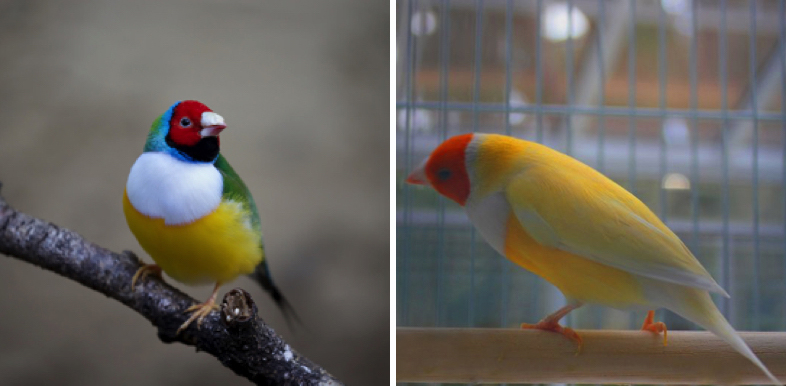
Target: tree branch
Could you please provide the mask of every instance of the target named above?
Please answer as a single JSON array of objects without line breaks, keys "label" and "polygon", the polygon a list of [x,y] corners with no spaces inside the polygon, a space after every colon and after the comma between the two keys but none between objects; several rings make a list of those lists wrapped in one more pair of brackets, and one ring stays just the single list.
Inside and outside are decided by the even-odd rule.
[{"label": "tree branch", "polygon": [[223,298],[220,315],[216,311],[205,318],[200,329],[195,322],[180,334],[176,334],[177,328],[189,317],[183,311],[197,301],[152,275],[137,283],[134,291],[130,290],[131,279],[142,264],[133,253],[128,251],[118,254],[91,243],[76,233],[17,211],[0,196],[0,253],[23,260],[76,281],[124,304],[142,315],[158,328],[158,336],[165,343],[177,342],[193,346],[214,356],[227,367],[258,385],[341,385],[339,381],[323,369],[291,349],[289,345],[257,316],[257,309],[248,293],[239,289],[232,290]]}]

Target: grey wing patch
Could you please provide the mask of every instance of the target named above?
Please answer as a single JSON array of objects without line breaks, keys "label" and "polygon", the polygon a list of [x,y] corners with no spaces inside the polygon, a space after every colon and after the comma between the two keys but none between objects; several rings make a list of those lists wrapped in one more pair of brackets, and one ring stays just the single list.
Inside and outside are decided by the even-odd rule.
[{"label": "grey wing patch", "polygon": [[516,212],[517,218],[523,227],[531,237],[541,244],[556,247],[563,247],[566,245],[561,242],[558,235],[546,221],[534,210],[520,210]]},{"label": "grey wing patch", "polygon": [[488,196],[476,202],[468,202],[465,208],[468,216],[470,220],[488,243],[500,254],[504,255],[505,238],[507,221],[512,212],[504,193],[500,192]]}]

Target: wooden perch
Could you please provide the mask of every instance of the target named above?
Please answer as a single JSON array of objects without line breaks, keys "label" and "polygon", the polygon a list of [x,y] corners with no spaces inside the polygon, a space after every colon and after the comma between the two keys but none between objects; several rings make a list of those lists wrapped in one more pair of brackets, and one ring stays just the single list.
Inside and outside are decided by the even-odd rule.
[{"label": "wooden perch", "polygon": [[[770,380],[755,366],[720,339],[708,332],[700,331],[668,331],[668,346],[663,346],[663,337],[645,331],[625,331],[591,330],[577,331],[584,341],[583,350],[577,354],[575,343],[558,334],[543,331],[512,329],[398,328],[396,340],[396,382],[499,383],[663,384],[771,384]],[[742,332],[741,336],[775,376],[782,380],[786,379],[786,332]]]},{"label": "wooden perch", "polygon": [[142,315],[158,328],[158,337],[166,343],[177,342],[193,346],[214,356],[227,367],[258,385],[337,385],[342,384],[324,370],[295,351],[257,316],[257,310],[248,292],[233,289],[224,297],[220,313],[214,312],[204,319],[200,329],[194,322],[178,336],[175,332],[188,316],[182,311],[198,302],[154,276],[149,276],[137,284],[134,290],[130,290],[131,278],[142,264],[132,252],[115,253],[87,241],[75,232],[35,218],[15,210],[0,196],[0,253],[23,260],[76,281],[124,304]]}]

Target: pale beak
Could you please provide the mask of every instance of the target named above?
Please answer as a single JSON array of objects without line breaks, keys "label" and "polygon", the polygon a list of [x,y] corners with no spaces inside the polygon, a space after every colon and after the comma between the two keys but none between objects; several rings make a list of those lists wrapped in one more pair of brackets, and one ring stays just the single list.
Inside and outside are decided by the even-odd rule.
[{"label": "pale beak", "polygon": [[204,128],[199,132],[202,137],[214,136],[218,136],[220,132],[226,128],[223,117],[215,113],[211,112],[203,112],[201,118],[201,126]]},{"label": "pale beak", "polygon": [[203,126],[203,128],[200,132],[200,135],[203,137],[213,136],[217,136],[227,127],[224,125],[214,125],[210,126]]},{"label": "pale beak", "polygon": [[411,172],[405,181],[410,184],[423,185],[430,185],[427,177],[425,172],[425,168],[427,160],[427,158]]}]

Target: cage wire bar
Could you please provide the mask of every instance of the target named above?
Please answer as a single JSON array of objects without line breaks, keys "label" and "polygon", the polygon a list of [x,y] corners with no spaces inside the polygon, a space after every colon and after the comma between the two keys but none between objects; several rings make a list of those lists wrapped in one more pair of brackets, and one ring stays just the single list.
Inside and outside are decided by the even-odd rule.
[{"label": "cage wire bar", "polygon": [[[729,225],[730,216],[729,209],[729,196],[728,191],[729,187],[728,168],[728,128],[729,122],[727,114],[728,110],[728,84],[726,60],[719,60],[719,66],[721,89],[721,111],[723,115],[721,130],[721,148],[722,154],[721,159],[723,176],[721,194],[722,222],[722,263],[721,284],[724,288],[728,288],[730,282]],[[719,56],[723,58],[727,57],[726,49],[727,45],[726,36],[727,36],[726,27],[727,17],[726,12],[722,12],[721,15],[719,35]],[[730,311],[730,299],[723,297],[721,300],[720,309],[728,319]],[[727,5],[726,0],[722,0],[721,4],[721,8],[725,10]]]},{"label": "cage wire bar", "polygon": [[[760,288],[760,274],[759,270],[760,264],[759,216],[758,181],[758,136],[759,128],[757,114],[756,92],[751,89],[750,98],[751,106],[753,113],[752,156],[753,168],[752,166],[753,208],[753,237],[754,241],[753,256],[754,260],[753,269],[753,278],[754,286],[752,303],[754,311],[752,317],[752,328],[757,331],[760,327]],[[749,4],[750,8],[750,48],[749,46],[750,58],[749,70],[750,78],[750,85],[756,85],[756,2],[752,0]]]},{"label": "cage wire bar", "polygon": [[[781,0],[778,6],[778,14],[781,20],[780,27],[780,41],[779,48],[781,67],[781,111],[786,113],[786,21],[786,0]],[[785,193],[781,196],[783,199],[783,218],[786,219],[786,140],[784,140],[782,149],[783,157],[783,168],[781,178],[783,185],[782,191]],[[783,223],[783,244],[782,249],[786,254],[786,220]],[[783,319],[786,320],[786,307],[783,307]],[[786,258],[783,259],[784,272],[786,272]],[[786,280],[784,280],[784,286],[786,286]],[[782,129],[786,132],[786,127]]]},{"label": "cage wire bar", "polygon": [[[739,330],[786,331],[786,52],[786,0],[760,0],[748,2],[671,0],[397,0],[397,259],[396,292],[398,327],[509,327],[538,320],[564,302],[556,289],[495,253],[476,232],[459,206],[431,191],[402,183],[407,173],[447,137],[467,132],[496,132],[536,141],[571,155],[603,172],[638,196],[674,230],[732,298],[713,297],[724,315]],[[571,314],[568,324],[577,328],[636,329],[644,314],[588,306]],[[665,310],[656,315],[674,329],[694,329],[693,325]]]}]

